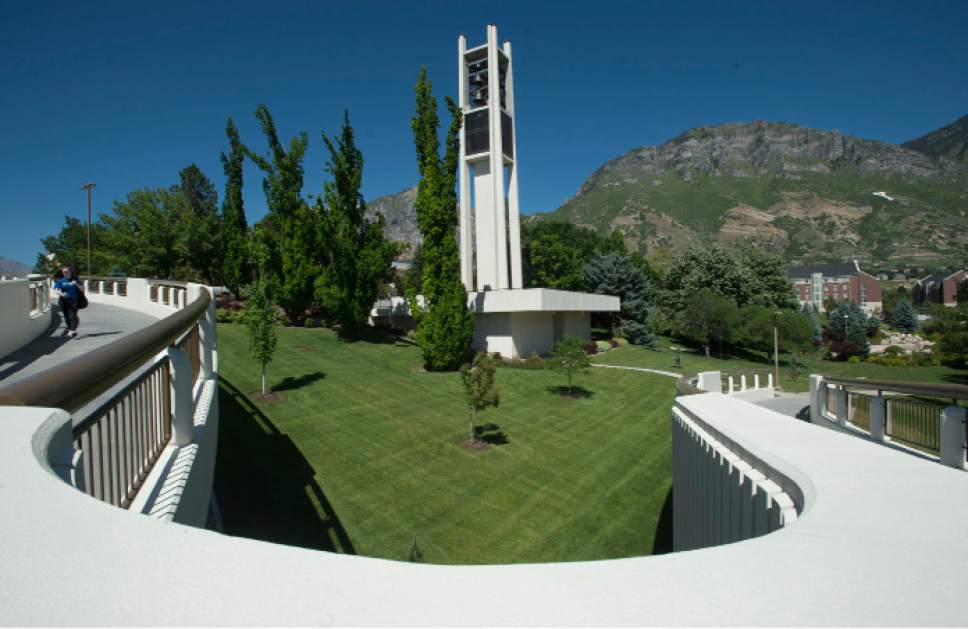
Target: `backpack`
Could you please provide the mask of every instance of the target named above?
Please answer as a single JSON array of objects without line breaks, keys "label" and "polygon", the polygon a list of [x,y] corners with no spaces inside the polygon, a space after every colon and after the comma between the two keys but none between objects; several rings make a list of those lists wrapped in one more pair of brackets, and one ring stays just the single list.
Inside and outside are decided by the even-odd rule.
[{"label": "backpack", "polygon": [[75,281],[75,285],[78,290],[78,296],[77,300],[78,304],[78,309],[84,309],[88,307],[89,303],[84,290],[82,284]]}]

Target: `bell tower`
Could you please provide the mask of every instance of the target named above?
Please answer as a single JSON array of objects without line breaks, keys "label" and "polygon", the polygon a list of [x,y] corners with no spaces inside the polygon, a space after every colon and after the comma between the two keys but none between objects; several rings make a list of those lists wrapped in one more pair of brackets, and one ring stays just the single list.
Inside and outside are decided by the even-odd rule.
[{"label": "bell tower", "polygon": [[465,120],[460,130],[459,189],[460,253],[462,280],[469,292],[522,288],[521,256],[511,46],[509,41],[499,46],[496,26],[488,24],[486,44],[468,49],[463,34],[458,39],[459,67],[459,103]]}]

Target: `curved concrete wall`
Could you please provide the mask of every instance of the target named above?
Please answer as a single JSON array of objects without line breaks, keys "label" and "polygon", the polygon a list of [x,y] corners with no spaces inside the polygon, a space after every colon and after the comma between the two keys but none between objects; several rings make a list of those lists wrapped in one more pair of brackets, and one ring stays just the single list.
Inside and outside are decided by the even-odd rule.
[{"label": "curved concrete wall", "polygon": [[[50,306],[49,291],[46,280],[41,282],[24,279],[0,280],[0,344],[0,359],[27,344],[46,331],[52,322],[53,312]],[[39,292],[39,305],[35,302],[31,292],[32,283]]]},{"label": "curved concrete wall", "polygon": [[[0,408],[0,509],[0,552],[4,587],[0,589],[0,621],[6,624],[180,624],[547,625],[964,625],[963,561],[968,549],[962,526],[968,519],[968,474],[788,418],[729,396],[712,393],[678,398],[675,411],[755,468],[778,476],[802,493],[802,512],[795,523],[755,539],[669,555],[583,563],[468,566],[419,565],[332,554],[230,537],[141,516],[94,501],[63,482],[66,415],[53,409]],[[70,605],[49,604],[58,599],[71,601]]]}]

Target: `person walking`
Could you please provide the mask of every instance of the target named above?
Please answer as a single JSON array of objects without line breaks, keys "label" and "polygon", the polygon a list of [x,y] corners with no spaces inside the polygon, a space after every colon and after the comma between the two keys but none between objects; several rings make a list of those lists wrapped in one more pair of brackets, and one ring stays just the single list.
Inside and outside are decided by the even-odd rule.
[{"label": "person walking", "polygon": [[63,311],[67,328],[66,337],[71,338],[76,338],[79,321],[78,315],[80,296],[82,289],[73,275],[70,268],[65,266],[60,272],[60,279],[56,273],[54,287],[60,298],[59,303]]}]

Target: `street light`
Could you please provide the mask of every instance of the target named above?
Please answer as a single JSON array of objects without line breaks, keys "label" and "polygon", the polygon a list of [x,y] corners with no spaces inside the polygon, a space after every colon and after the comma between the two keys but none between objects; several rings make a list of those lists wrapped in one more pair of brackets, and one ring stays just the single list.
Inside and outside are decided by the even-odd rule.
[{"label": "street light", "polygon": [[778,310],[775,310],[773,314],[774,332],[774,386],[776,389],[780,389],[779,380],[779,360],[778,323],[779,317],[782,313]]},{"label": "street light", "polygon": [[81,187],[87,191],[87,275],[89,279],[92,275],[91,252],[91,190],[97,185],[93,182],[88,182]]}]

